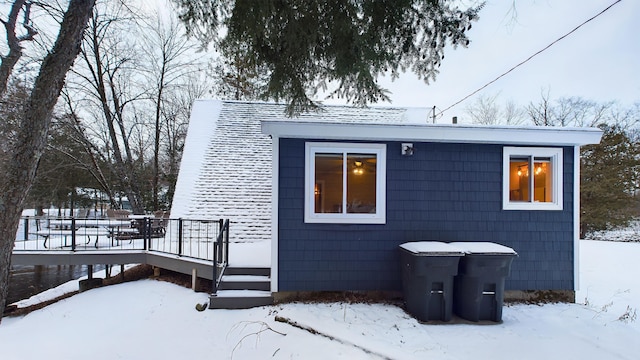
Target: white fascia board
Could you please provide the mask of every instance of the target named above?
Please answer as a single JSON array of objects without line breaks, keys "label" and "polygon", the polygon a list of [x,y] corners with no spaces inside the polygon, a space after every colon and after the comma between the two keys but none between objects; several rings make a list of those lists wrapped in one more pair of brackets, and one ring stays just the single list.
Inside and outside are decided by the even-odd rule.
[{"label": "white fascia board", "polygon": [[425,124],[376,124],[276,121],[264,120],[261,124],[262,133],[279,138],[296,138],[338,140],[394,141],[433,142],[462,143],[505,144],[516,145],[540,145],[575,146],[599,143],[602,133],[601,129],[593,128],[537,127],[516,127],[500,126]]}]

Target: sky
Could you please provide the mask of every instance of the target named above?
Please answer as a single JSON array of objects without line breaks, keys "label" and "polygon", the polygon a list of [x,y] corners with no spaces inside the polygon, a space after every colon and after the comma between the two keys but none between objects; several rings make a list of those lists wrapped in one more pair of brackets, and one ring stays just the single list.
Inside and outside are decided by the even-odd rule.
[{"label": "sky", "polygon": [[[407,72],[394,82],[382,78],[382,85],[391,91],[392,105],[407,107],[436,107],[439,113],[553,42],[617,0],[517,0],[513,1],[489,1],[479,14],[480,18],[468,33],[471,42],[468,48],[447,49],[437,80],[429,85]],[[623,0],[601,15],[463,103],[444,113],[437,122],[448,122],[454,116],[463,117],[465,108],[479,95],[490,96],[498,95],[498,103],[512,101],[522,106],[541,100],[541,94],[548,92],[551,99],[576,96],[597,102],[616,101],[626,106],[640,100],[640,40],[637,23],[640,12],[640,0]],[[329,104],[339,102],[325,101]]]}]

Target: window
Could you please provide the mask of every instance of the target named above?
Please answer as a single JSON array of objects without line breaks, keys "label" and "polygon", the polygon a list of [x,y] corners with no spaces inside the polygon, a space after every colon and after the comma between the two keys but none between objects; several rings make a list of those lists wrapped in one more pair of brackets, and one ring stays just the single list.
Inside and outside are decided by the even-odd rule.
[{"label": "window", "polygon": [[503,209],[508,210],[562,210],[562,196],[563,192],[562,182],[563,149],[557,148],[505,147],[503,157]]},{"label": "window", "polygon": [[359,223],[382,224],[386,221],[385,201],[386,187],[386,144],[322,143],[306,143],[305,150],[306,154],[305,169],[305,222],[316,223]]}]

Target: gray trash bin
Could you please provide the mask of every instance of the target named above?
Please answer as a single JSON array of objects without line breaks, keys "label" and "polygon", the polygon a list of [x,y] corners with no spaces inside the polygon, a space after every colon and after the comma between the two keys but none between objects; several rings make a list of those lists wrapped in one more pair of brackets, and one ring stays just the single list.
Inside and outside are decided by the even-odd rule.
[{"label": "gray trash bin", "polygon": [[464,255],[460,250],[445,243],[429,241],[404,243],[400,247],[400,252],[403,290],[407,311],[421,321],[450,321],[452,316],[453,300],[453,280],[458,271],[458,264],[460,257]]},{"label": "gray trash bin", "polygon": [[454,312],[461,318],[476,322],[482,320],[502,322],[502,311],[504,295],[504,285],[505,279],[509,274],[512,261],[518,255],[513,249],[499,244],[487,242],[456,242],[450,244],[463,251],[466,255],[459,261],[459,270],[454,282]]}]

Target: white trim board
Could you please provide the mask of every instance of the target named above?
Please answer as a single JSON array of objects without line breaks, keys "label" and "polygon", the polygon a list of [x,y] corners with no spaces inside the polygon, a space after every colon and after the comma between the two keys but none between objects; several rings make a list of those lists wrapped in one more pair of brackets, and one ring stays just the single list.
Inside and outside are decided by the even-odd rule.
[{"label": "white trim board", "polygon": [[401,141],[426,142],[473,143],[519,145],[540,145],[571,146],[593,144],[598,144],[603,132],[598,128],[536,127],[435,124],[393,124],[308,122],[294,121],[262,120],[261,125],[262,132],[274,137],[336,140]]},{"label": "white trim board", "polygon": [[279,229],[278,222],[279,210],[278,212],[279,203],[279,142],[277,138],[273,138],[272,141],[272,201],[271,228],[271,273],[270,271],[271,279],[270,291],[274,292],[278,292],[279,270],[278,264],[279,258],[278,249],[279,243],[278,239]]}]

